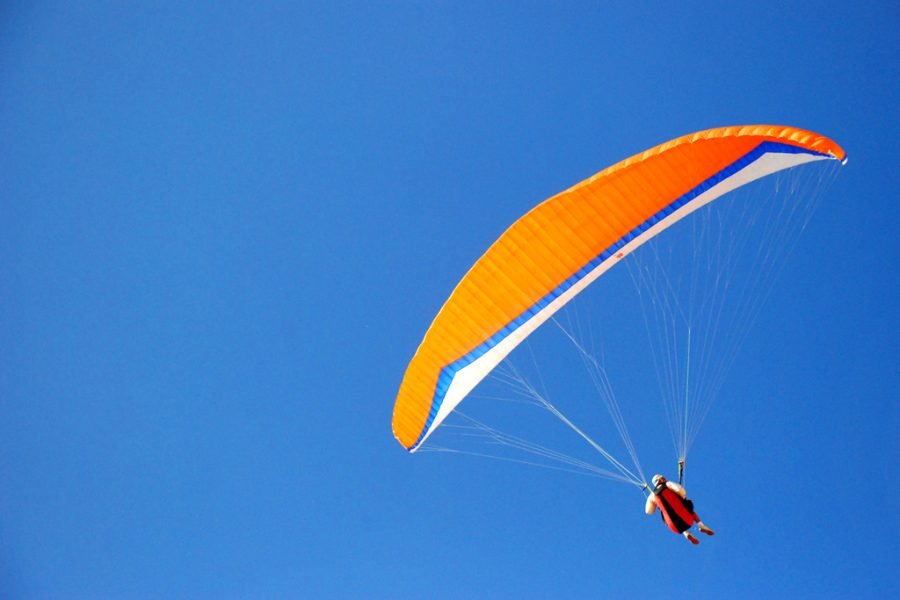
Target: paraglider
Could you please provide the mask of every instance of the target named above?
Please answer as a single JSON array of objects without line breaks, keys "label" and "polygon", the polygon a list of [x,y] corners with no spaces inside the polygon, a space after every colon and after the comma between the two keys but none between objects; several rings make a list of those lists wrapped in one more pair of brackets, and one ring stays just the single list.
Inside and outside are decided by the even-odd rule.
[{"label": "paraglider", "polygon": [[714,531],[703,523],[695,511],[693,502],[687,498],[686,490],[682,485],[669,481],[662,475],[657,474],[652,479],[653,488],[650,492],[645,504],[645,513],[651,515],[659,508],[662,519],[673,532],[682,535],[693,544],[699,544],[699,540],[691,534],[690,529],[695,524],[702,533],[710,536],[714,535]]},{"label": "paraglider", "polygon": [[[717,128],[683,136],[621,161],[535,206],[510,226],[470,268],[438,312],[406,370],[393,408],[392,429],[397,440],[410,454],[417,451],[480,382],[488,376],[521,343],[596,280],[643,245],[674,224],[729,192],[775,173],[818,161],[846,162],[845,151],[833,141],[816,133],[791,127],[758,125]],[[616,459],[523,379],[514,376],[522,393],[553,414],[614,466],[616,474],[493,429],[464,414],[470,430],[488,436],[492,444],[506,444],[599,476],[622,480],[650,493],[645,507],[649,514],[658,509],[669,527],[693,543],[699,543],[688,531],[695,522],[701,532],[712,535],[693,510],[682,486],[656,477],[652,488],[646,483],[617,402],[609,399],[607,408],[635,464],[635,473]],[[722,312],[716,302],[727,294],[710,294],[715,314],[712,335],[700,331],[693,342],[690,318],[685,320],[686,335],[669,335],[667,341],[687,358],[684,376],[674,376],[670,367],[668,383],[676,404],[670,412],[681,480],[687,449],[709,406],[689,411],[690,382],[700,376],[691,370],[691,354],[699,353],[699,372],[718,354],[733,358],[734,348],[719,354],[709,346],[697,353],[691,346],[715,338]],[[601,395],[611,391],[602,364],[573,337],[564,331],[600,379]],[[716,395],[726,364],[716,369],[714,378],[700,386],[709,398]],[[770,252],[758,261],[769,271]],[[747,312],[752,316],[759,305],[755,296]],[[663,274],[665,285],[671,287],[670,276]],[[689,413],[698,422],[688,424]]]}]

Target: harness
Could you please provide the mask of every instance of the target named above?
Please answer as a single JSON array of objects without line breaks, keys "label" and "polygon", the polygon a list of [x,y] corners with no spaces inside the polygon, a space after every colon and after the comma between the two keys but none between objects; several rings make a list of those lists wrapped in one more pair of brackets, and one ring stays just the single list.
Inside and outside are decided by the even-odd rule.
[{"label": "harness", "polygon": [[656,486],[653,491],[655,502],[660,511],[661,517],[670,529],[674,532],[680,534],[690,528],[694,521],[693,512],[685,503],[686,501],[676,493],[670,489],[664,483]]}]

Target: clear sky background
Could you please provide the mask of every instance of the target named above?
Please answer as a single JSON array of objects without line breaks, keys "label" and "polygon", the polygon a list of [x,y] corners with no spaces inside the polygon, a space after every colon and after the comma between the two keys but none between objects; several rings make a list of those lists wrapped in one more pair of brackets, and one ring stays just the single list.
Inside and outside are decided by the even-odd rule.
[{"label": "clear sky background", "polygon": [[[898,387],[898,109],[900,105],[900,11],[896,2],[723,3],[269,2],[5,2],[0,9],[0,597],[591,598],[665,594],[669,597],[896,597],[900,485]],[[803,236],[693,450],[689,490],[717,534],[695,549],[643,514],[638,491],[618,483],[445,453],[407,455],[390,434],[391,411],[403,372],[433,316],[467,268],[510,223],[536,203],[620,159],[687,132],[748,122],[787,124],[817,131],[842,143],[850,157]],[[637,439],[660,424],[637,413],[628,423]],[[648,471],[671,469],[670,455],[642,454]]]}]

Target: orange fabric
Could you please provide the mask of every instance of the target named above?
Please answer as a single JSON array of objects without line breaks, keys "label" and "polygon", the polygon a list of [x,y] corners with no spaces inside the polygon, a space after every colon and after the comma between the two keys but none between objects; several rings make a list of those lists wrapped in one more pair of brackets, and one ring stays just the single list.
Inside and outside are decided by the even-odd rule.
[{"label": "orange fabric", "polygon": [[441,369],[470,352],[630,231],[669,204],[766,141],[787,143],[844,159],[844,151],[832,141],[813,133],[788,127],[752,126],[714,129],[678,138],[618,163],[538,205],[512,225],[475,264],[456,287],[433,322],[406,371],[395,405],[392,428],[396,437],[407,449],[413,446],[424,430]]}]

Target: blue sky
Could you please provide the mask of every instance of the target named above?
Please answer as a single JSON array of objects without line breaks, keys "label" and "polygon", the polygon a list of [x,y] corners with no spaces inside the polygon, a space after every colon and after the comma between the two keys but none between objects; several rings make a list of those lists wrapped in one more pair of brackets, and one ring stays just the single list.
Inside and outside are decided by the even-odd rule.
[{"label": "blue sky", "polygon": [[[0,11],[0,596],[11,597],[585,598],[631,596],[662,591],[675,597],[886,597],[897,594],[898,519],[897,224],[900,11],[894,2],[758,2],[730,9],[717,2],[655,3],[189,3],[8,3]],[[536,203],[618,160],[677,136],[711,126],[778,122],[814,130],[839,141],[850,156],[794,252],[692,452],[689,490],[718,535],[694,549],[641,513],[643,497],[618,483],[442,453],[407,455],[391,436],[390,414],[403,371],[433,316],[466,269],[512,221]],[[660,425],[639,415],[628,426],[641,438]],[[649,452],[646,470],[665,470],[670,457]]]}]

